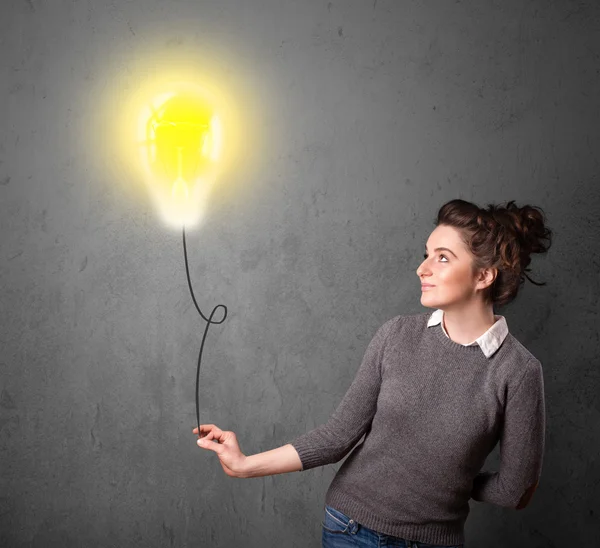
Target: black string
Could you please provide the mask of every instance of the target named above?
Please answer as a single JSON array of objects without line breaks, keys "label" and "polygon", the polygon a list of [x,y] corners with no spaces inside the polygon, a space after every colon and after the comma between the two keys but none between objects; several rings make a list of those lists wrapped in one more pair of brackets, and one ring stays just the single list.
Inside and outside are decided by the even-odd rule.
[{"label": "black string", "polygon": [[[216,306],[212,311],[208,319],[205,317],[197,304],[192,287],[189,273],[187,253],[185,231],[185,224],[183,227],[183,242],[186,272],[189,288],[195,307],[200,315],[207,323],[202,340],[198,358],[198,362],[196,378],[196,389],[195,393],[196,403],[196,415],[198,427],[198,437],[201,436],[200,428],[199,407],[199,400],[198,396],[199,386],[199,381],[201,358],[204,345],[209,326],[212,324],[220,324],[227,318],[227,307],[221,304]],[[219,321],[212,321],[212,318],[215,312],[220,307],[224,307],[224,317]]]}]

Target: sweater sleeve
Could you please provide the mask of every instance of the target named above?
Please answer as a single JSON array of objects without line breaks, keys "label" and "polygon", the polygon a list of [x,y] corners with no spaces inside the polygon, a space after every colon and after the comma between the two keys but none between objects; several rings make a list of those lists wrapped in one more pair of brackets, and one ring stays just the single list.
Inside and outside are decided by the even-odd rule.
[{"label": "sweater sleeve", "polygon": [[381,362],[385,342],[395,319],[393,318],[382,325],[377,331],[368,346],[360,366],[351,385],[335,411],[326,423],[300,436],[289,442],[297,451],[302,464],[302,471],[323,465],[337,462],[345,456],[367,430],[375,413],[381,382]]},{"label": "sweater sleeve", "polygon": [[542,466],[545,442],[545,404],[543,374],[540,362],[534,359],[528,362],[526,370],[518,386],[508,398],[505,408],[504,419],[500,435],[500,471],[481,471],[474,479],[471,496],[475,501],[486,502],[505,507],[516,508],[521,498],[528,489],[539,482]]}]

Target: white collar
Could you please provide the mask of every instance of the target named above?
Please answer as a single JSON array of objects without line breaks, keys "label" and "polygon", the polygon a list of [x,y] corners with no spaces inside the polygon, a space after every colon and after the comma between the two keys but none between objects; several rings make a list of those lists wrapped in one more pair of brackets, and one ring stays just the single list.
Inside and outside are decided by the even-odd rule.
[{"label": "white collar", "polygon": [[[488,358],[496,352],[508,334],[508,328],[506,318],[501,315],[494,315],[495,322],[487,331],[474,341],[468,344],[464,344],[464,346],[470,346],[479,345],[484,353]],[[428,320],[427,327],[434,326],[440,324],[445,336],[449,337],[445,329],[442,321],[444,312],[442,309],[437,309]]]}]

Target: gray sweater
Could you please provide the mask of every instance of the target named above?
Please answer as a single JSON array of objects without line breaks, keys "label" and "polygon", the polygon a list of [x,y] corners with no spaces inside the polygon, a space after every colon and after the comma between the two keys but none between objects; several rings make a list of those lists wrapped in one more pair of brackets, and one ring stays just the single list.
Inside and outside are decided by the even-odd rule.
[{"label": "gray sweater", "polygon": [[[325,503],[352,517],[355,522],[385,534],[427,543],[447,545],[464,544],[464,524],[470,511],[469,498],[515,509],[524,492],[540,478],[545,441],[545,408],[542,364],[508,332],[496,351],[487,356],[478,344],[462,345],[446,336],[442,323],[428,322],[432,314],[397,315],[383,324],[374,335],[353,381],[337,408],[326,423],[290,441],[299,454],[303,471],[339,461],[354,449],[339,469],[326,494]],[[487,457],[500,440],[500,471],[480,471]]]}]

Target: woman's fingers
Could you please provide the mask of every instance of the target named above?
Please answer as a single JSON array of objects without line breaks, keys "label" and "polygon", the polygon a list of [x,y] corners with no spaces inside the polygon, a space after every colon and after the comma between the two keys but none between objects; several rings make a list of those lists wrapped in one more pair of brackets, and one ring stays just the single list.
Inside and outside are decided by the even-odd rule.
[{"label": "woman's fingers", "polygon": [[[211,424],[210,425],[204,424],[202,425],[200,425],[201,433],[210,431],[212,428],[216,428],[216,426]],[[194,427],[192,431],[194,434],[198,434],[198,427]]]},{"label": "woman's fingers", "polygon": [[[222,439],[224,435],[224,432],[214,424],[205,424],[200,426],[200,438],[211,439]],[[198,435],[198,429],[196,426],[192,431],[194,434]]]},{"label": "woman's fingers", "polygon": [[197,440],[197,445],[205,449],[211,450],[220,455],[227,450],[225,446],[219,443],[215,443],[211,440],[207,440],[207,438],[202,438]]}]

